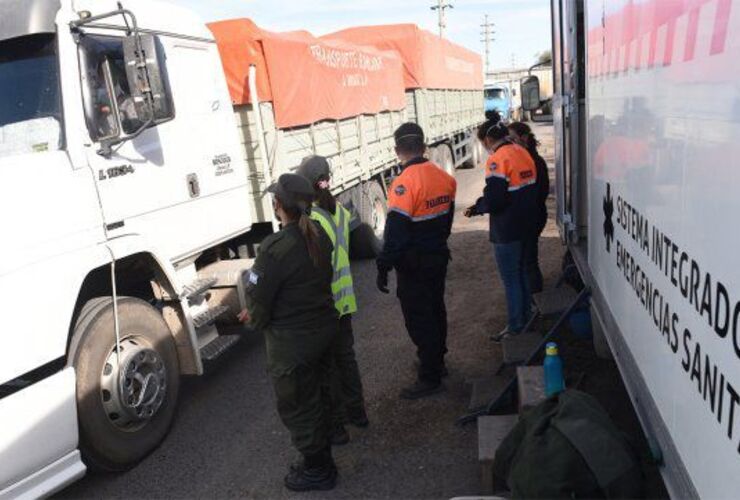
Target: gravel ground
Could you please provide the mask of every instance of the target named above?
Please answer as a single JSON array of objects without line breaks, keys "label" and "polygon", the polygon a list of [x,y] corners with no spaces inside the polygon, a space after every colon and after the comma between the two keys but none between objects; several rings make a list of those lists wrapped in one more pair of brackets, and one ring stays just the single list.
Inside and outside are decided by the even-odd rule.
[{"label": "gravel ground", "polygon": [[[375,291],[375,264],[370,261],[353,263],[360,310],[354,319],[356,349],[364,381],[371,428],[364,430],[351,429],[352,443],[334,450],[340,473],[339,486],[332,492],[302,495],[315,498],[443,498],[477,494],[480,485],[476,426],[456,427],[453,420],[465,412],[470,394],[469,379],[491,374],[500,353],[487,339],[489,333],[505,327],[504,295],[495,271],[485,218],[465,219],[459,212],[478,196],[484,183],[481,169],[459,170],[458,213],[451,242],[453,256],[447,286],[450,331],[448,365],[452,374],[446,381],[447,392],[415,403],[399,400],[399,389],[414,380],[414,348],[407,336],[396,297]],[[263,341],[258,335],[246,339],[215,372],[203,378],[185,380],[179,410],[172,432],[158,450],[129,472],[116,475],[90,475],[60,494],[65,498],[215,498],[238,497],[261,498],[299,498],[281,486],[287,464],[297,457],[276,414],[273,391],[266,373]],[[547,285],[556,280],[563,252],[552,221],[541,240],[541,262]],[[545,142],[545,156],[552,150],[550,127],[537,127]]]}]

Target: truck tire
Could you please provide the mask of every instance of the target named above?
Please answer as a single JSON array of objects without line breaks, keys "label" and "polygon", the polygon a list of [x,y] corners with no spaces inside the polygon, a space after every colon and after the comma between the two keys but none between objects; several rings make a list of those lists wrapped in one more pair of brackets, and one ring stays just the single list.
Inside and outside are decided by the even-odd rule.
[{"label": "truck tire", "polygon": [[470,146],[472,150],[472,156],[471,160],[472,168],[476,168],[480,166],[486,159],[485,154],[485,150],[481,142],[476,137],[471,139]]},{"label": "truck tire", "polygon": [[350,236],[350,251],[352,259],[371,259],[377,257],[382,248],[382,239],[387,213],[387,204],[385,195],[379,183],[375,181],[370,181],[359,187],[359,194],[362,198],[361,203],[355,205],[361,222],[359,226],[353,230]]},{"label": "truck tire", "polygon": [[450,147],[446,144],[440,144],[431,149],[430,160],[435,163],[447,173],[453,176],[455,175],[455,168],[453,155]]},{"label": "truck tire", "polygon": [[76,390],[81,452],[87,465],[96,470],[115,472],[129,469],[155,449],[167,435],[174,417],[179,389],[179,366],[176,348],[168,326],[156,309],[140,299],[122,296],[118,300],[120,343],[120,366],[117,361],[112,298],[106,297],[89,300],[81,310],[70,345],[69,362],[76,370]]}]

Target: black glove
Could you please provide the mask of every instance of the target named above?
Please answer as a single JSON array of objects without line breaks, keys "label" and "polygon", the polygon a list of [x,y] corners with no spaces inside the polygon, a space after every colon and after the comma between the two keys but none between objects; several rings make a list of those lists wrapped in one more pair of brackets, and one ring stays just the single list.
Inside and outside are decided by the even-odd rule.
[{"label": "black glove", "polygon": [[463,215],[468,218],[475,216],[482,215],[477,212],[477,207],[476,205],[472,205],[464,210]]},{"label": "black glove", "polygon": [[377,276],[376,284],[379,291],[385,294],[389,294],[388,283],[388,271],[386,270],[379,269]]}]

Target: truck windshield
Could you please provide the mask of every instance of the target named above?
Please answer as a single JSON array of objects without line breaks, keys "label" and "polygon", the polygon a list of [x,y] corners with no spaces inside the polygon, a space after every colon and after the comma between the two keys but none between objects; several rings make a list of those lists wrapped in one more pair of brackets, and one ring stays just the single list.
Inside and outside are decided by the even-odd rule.
[{"label": "truck windshield", "polygon": [[486,99],[503,99],[505,98],[505,94],[503,89],[485,89],[484,94]]},{"label": "truck windshield", "polygon": [[58,61],[56,55],[56,46],[55,35],[45,34],[27,36],[0,41],[0,158],[11,155],[58,150],[62,145],[62,119]]}]

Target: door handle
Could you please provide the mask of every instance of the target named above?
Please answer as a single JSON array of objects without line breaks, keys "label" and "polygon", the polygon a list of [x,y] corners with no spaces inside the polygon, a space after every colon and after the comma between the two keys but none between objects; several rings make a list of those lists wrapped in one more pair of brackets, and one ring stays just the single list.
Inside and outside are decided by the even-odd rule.
[{"label": "door handle", "polygon": [[193,173],[188,175],[186,179],[188,191],[190,198],[195,198],[200,196],[200,188],[198,179],[197,174]]}]

